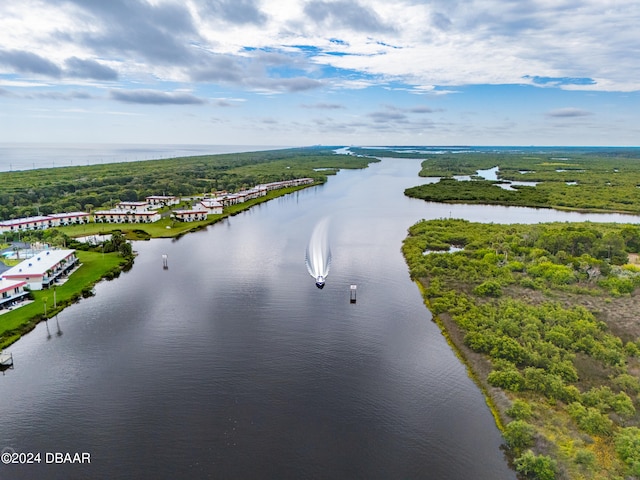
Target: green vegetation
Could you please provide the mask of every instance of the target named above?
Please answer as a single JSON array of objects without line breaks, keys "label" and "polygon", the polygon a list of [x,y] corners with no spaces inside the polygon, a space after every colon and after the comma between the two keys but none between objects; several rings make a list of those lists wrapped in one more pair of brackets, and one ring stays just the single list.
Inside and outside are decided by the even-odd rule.
[{"label": "green vegetation", "polygon": [[[34,215],[38,211],[42,214],[107,206],[122,200],[134,201],[152,194],[196,195],[207,191],[221,189],[232,190],[250,187],[260,183],[306,177],[314,178],[316,183],[326,181],[326,174],[334,174],[341,168],[364,168],[375,160],[335,154],[329,149],[314,148],[240,154],[196,157],[130,163],[34,170],[19,172],[5,172],[0,177],[0,218]],[[224,208],[224,214],[208,216],[207,220],[195,222],[182,222],[166,217],[152,224],[113,224],[95,223],[2,235],[2,244],[19,239],[25,242],[44,242],[53,246],[75,248],[82,265],[64,284],[56,288],[56,307],[53,306],[53,292],[49,290],[30,292],[31,303],[0,316],[0,347],[7,346],[32,329],[41,320],[52,317],[66,306],[92,293],[92,286],[102,278],[112,279],[133,263],[132,246],[127,240],[147,240],[153,237],[175,237],[203,228],[231,215],[235,215],[253,206],[307,187],[303,185],[270,191],[266,196]],[[76,241],[73,237],[111,233],[111,239],[102,245],[94,247]]]},{"label": "green vegetation", "polygon": [[[637,321],[637,292],[640,285],[640,269],[637,264],[640,247],[640,227],[633,225],[584,223],[574,224],[502,225],[473,223],[462,220],[423,220],[411,227],[402,248],[412,278],[420,283],[426,302],[451,341],[471,368],[476,378],[496,409],[508,448],[518,472],[528,478],[566,478],[577,479],[622,478],[640,473],[640,333],[640,325]],[[449,253],[451,245],[463,249]]]},{"label": "green vegetation", "polygon": [[120,201],[137,201],[147,196],[160,194],[180,196],[201,195],[206,192],[226,190],[231,192],[251,187],[257,184],[303,177],[312,177],[318,182],[325,182],[327,175],[334,174],[341,168],[364,168],[375,159],[333,154],[333,148],[320,147],[233,154],[203,156],[86,166],[80,166],[10,172],[3,172],[0,176],[0,220],[42,214],[76,211],[90,211],[100,208],[107,208]]},{"label": "green vegetation", "polygon": [[[179,237],[187,233],[199,230],[216,223],[225,218],[235,215],[256,205],[287,194],[309,187],[309,185],[270,190],[267,195],[238,204],[225,207],[222,214],[208,215],[206,220],[190,222],[179,221],[168,217],[163,217],[159,221],[147,224],[133,223],[112,224],[108,223],[91,223],[79,225],[74,225],[41,231],[31,231],[0,235],[0,239],[5,238],[9,241],[20,239],[26,242],[43,241],[59,247],[71,245],[75,248],[86,248],[86,246],[74,241],[72,237],[81,237],[95,235],[111,234],[115,232],[121,232],[129,240],[148,240],[152,238],[168,238]],[[19,262],[8,260],[7,264]]]},{"label": "green vegetation", "polygon": [[485,180],[459,181],[452,178],[443,178],[437,183],[427,184],[406,189],[405,194],[410,197],[436,202],[449,203],[491,204],[500,205],[538,207],[549,207],[549,195],[542,188],[527,186],[515,186],[516,190],[505,190],[496,186],[495,182]]},{"label": "green vegetation", "polygon": [[[634,151],[621,151],[614,153],[572,150],[538,154],[486,153],[434,155],[423,161],[420,176],[431,177],[442,177],[439,182],[409,188],[405,192],[408,196],[436,202],[485,204],[537,207],[587,211],[611,211],[636,214],[640,213],[640,160]],[[477,171],[499,166],[497,182],[477,178],[471,181],[458,181],[451,177],[459,175],[476,175]],[[513,185],[509,191],[501,188],[496,184],[511,181],[539,182],[534,186]]]},{"label": "green vegetation", "polygon": [[54,289],[35,291],[30,292],[32,303],[2,314],[0,318],[0,348],[4,348],[15,341],[22,335],[33,329],[38,322],[47,318],[51,318],[67,306],[78,301],[84,296],[92,296],[92,286],[103,278],[110,279],[117,277],[124,268],[131,264],[131,257],[124,257],[117,252],[109,253],[102,253],[86,251],[77,251],[76,253],[82,265],[63,284],[55,287],[55,307],[54,303]]}]

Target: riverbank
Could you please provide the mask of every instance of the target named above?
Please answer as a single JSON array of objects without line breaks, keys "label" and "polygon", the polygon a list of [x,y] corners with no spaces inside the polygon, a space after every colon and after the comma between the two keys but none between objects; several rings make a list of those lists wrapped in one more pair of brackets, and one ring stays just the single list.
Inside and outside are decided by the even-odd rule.
[{"label": "riverbank", "polygon": [[640,305],[640,268],[636,263],[640,228],[633,225],[607,224],[573,224],[500,225],[471,223],[461,220],[424,220],[411,227],[402,248],[412,277],[419,284],[425,301],[443,333],[485,395],[499,427],[503,432],[510,456],[517,470],[531,473],[540,468],[538,478],[559,478],[578,479],[619,478],[634,474],[640,453],[629,453],[624,445],[640,440],[640,330],[635,318]]},{"label": "riverbank", "polygon": [[[69,466],[61,473],[93,477],[124,476],[142,462],[150,476],[188,476],[198,464],[202,476],[238,478],[285,477],[347,478],[364,477],[420,478],[430,471],[435,477],[483,480],[515,480],[500,451],[501,436],[479,392],[430,319],[397,251],[408,226],[426,212],[423,205],[402,195],[403,188],[414,180],[418,161],[384,161],[362,171],[343,171],[323,185],[281,197],[176,241],[169,239],[133,243],[137,254],[134,267],[115,281],[96,286],[97,295],[66,310],[58,316],[63,335],[57,338],[55,318],[49,324],[53,338],[48,342],[44,323],[11,347],[17,367],[0,380],[7,405],[2,431],[16,449],[46,451],[55,448],[70,451],[90,444],[93,456],[102,460],[79,470]],[[333,266],[324,290],[317,289],[304,264],[304,252],[316,223],[330,216]],[[358,284],[357,304],[349,302],[349,284]],[[55,475],[58,468],[50,465],[40,476]],[[37,423],[38,436],[23,426]],[[161,255],[168,255],[168,269],[163,269]],[[178,451],[164,441],[172,437]],[[140,412],[132,422],[131,412]]]},{"label": "riverbank", "polygon": [[[105,254],[78,250],[77,254],[82,266],[70,276],[68,281],[56,289],[56,303],[55,308],[52,290],[32,291],[33,302],[15,309],[0,316],[0,349],[8,346],[33,329],[40,321],[53,317],[69,305],[91,295],[92,287],[103,278],[111,279],[117,277],[122,269],[131,266],[133,262],[124,259],[116,253]],[[166,218],[151,224],[109,224],[95,223],[62,227],[57,229],[70,237],[108,234],[114,231],[121,231],[128,240],[147,240],[153,238],[178,238],[188,233],[201,230],[224,219],[238,214],[264,202],[320,184],[319,183],[290,187],[269,191],[267,195],[238,204],[225,207],[224,214],[210,215],[205,221],[189,222],[181,222]]]},{"label": "riverbank", "polygon": [[[0,219],[6,220],[56,212],[79,211],[86,212],[112,208],[117,201],[135,201],[162,194],[180,197],[196,197],[204,192],[221,191],[236,192],[253,185],[265,184],[295,178],[312,178],[318,183],[326,181],[328,175],[332,175],[341,169],[361,169],[378,160],[347,155],[334,154],[334,147],[318,147],[224,155],[213,155],[133,162],[7,172],[0,175],[0,189],[6,196],[1,204]],[[29,195],[29,191],[39,192],[37,202]]]},{"label": "riverbank", "polygon": [[31,291],[31,302],[0,315],[0,349],[4,348],[15,342],[23,335],[33,330],[40,321],[55,317],[65,308],[85,297],[93,295],[92,290],[93,286],[103,279],[112,279],[120,275],[121,271],[131,265],[131,261],[125,259],[116,253],[109,253],[105,254],[78,250],[76,254],[80,262],[80,267],[72,273],[64,283],[54,289]]},{"label": "riverbank", "polygon": [[[504,426],[509,420],[505,412],[512,403],[503,392],[493,387],[486,381],[486,377],[491,370],[491,365],[487,358],[474,352],[464,344],[464,333],[452,319],[450,315],[443,313],[431,317],[438,326],[442,334],[457,357],[466,367],[468,375],[480,389],[500,431],[504,432]],[[416,280],[415,282],[422,295],[426,307],[432,312],[425,286],[421,281]]]},{"label": "riverbank", "polygon": [[156,222],[147,224],[143,223],[125,223],[121,224],[101,223],[91,223],[61,227],[56,229],[70,237],[81,237],[95,235],[104,235],[116,230],[122,232],[128,240],[147,240],[151,238],[177,238],[188,233],[198,231],[232,216],[236,215],[254,206],[303,189],[320,185],[325,182],[316,182],[312,184],[290,187],[269,191],[267,195],[246,201],[235,205],[225,206],[222,214],[208,215],[206,220],[190,222],[179,221],[168,217],[163,218]]}]

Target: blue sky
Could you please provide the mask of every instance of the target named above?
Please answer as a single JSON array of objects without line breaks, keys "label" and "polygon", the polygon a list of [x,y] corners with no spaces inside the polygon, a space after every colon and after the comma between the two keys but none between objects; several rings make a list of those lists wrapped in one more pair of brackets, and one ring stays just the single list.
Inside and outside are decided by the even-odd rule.
[{"label": "blue sky", "polygon": [[99,0],[1,0],[0,15],[0,142],[31,142],[282,145],[634,145],[640,145],[640,3],[635,0]]}]

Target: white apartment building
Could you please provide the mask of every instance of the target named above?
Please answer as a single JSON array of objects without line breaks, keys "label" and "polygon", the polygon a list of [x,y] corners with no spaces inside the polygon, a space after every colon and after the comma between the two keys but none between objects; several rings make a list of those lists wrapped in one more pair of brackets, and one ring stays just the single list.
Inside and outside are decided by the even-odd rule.
[{"label": "white apartment building", "polygon": [[43,251],[36,255],[23,261],[2,274],[2,279],[23,282],[32,290],[40,290],[47,288],[61,276],[69,272],[78,262],[74,249],[52,249]]}]

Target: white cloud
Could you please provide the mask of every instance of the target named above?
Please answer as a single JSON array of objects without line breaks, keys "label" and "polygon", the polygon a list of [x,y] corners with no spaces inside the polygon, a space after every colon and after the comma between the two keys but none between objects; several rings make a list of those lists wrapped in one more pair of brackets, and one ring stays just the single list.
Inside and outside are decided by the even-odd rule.
[{"label": "white cloud", "polygon": [[[597,0],[583,0],[507,2],[502,0],[436,1],[429,3],[404,1],[374,0],[363,2],[352,0],[284,0],[277,2],[188,1],[158,0],[152,3],[112,1],[107,4],[86,3],[78,1],[5,0],[0,8],[0,44],[3,50],[18,50],[35,54],[63,68],[65,63],[75,57],[133,77],[154,76],[163,80],[182,81],[189,77],[192,64],[206,65],[207,54],[253,57],[245,47],[277,50],[295,45],[318,47],[317,54],[309,54],[313,63],[406,82],[413,85],[521,84],[523,76],[576,77],[597,79],[594,85],[562,85],[561,88],[628,91],[640,89],[640,65],[636,59],[640,41],[636,32],[640,17],[640,4],[634,0],[619,0],[614,3]],[[325,55],[327,48],[347,55]],[[127,18],[131,14],[148,15],[143,19]],[[5,64],[0,72],[10,73]],[[299,55],[289,61],[300,62]]]},{"label": "white cloud", "polygon": [[[403,106],[427,100],[437,114],[449,117],[438,125],[445,132],[471,132],[461,119],[468,112],[486,111],[460,106],[471,98],[471,86],[514,85],[523,89],[564,95],[563,99],[540,106],[535,115],[543,121],[567,124],[558,106],[568,105],[593,115],[572,125],[601,124],[602,112],[617,112],[637,120],[637,115],[629,109],[640,91],[639,35],[640,3],[635,0],[284,0],[104,0],[1,0],[0,9],[0,95],[19,112],[20,102],[68,100],[97,111],[172,110],[199,108],[208,119],[213,108],[242,104],[242,109],[226,108],[229,128],[244,131],[232,117],[236,111],[280,121],[270,126],[281,129],[283,138],[290,138],[294,123],[286,121],[285,115],[298,115],[300,124],[312,126],[313,110],[342,114],[329,106],[344,105],[346,112],[362,111],[374,95],[386,96],[385,100],[373,100],[375,105],[391,104],[402,96]],[[322,120],[323,129],[337,128],[339,132],[393,131],[387,126],[409,121],[413,132],[432,127],[434,118],[423,122],[387,112],[363,113],[349,122]],[[614,109],[588,104],[584,93],[628,92],[633,98]],[[73,96],[80,87],[88,98]],[[539,127],[541,136],[552,131]]]}]

